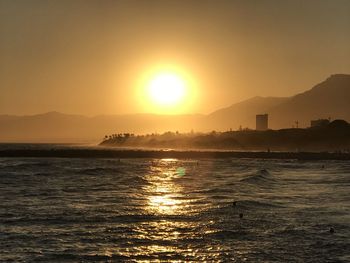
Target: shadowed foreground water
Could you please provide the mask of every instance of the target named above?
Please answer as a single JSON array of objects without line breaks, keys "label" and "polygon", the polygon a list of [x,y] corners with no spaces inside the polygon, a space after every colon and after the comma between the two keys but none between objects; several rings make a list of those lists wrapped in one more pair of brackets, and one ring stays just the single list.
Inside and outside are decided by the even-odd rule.
[{"label": "shadowed foreground water", "polygon": [[[193,159],[186,160],[166,159],[77,159],[53,158],[0,158],[0,261],[33,262],[121,262],[173,261],[266,262],[350,262],[350,162],[340,161],[323,161],[305,162],[289,160],[225,159]],[[328,231],[333,226],[335,233]]]}]

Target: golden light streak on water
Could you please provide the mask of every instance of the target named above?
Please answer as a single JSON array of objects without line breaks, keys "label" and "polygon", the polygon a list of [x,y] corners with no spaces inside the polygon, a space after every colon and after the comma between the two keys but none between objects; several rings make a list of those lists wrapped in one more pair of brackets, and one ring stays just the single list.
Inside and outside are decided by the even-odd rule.
[{"label": "golden light streak on water", "polygon": [[157,209],[159,213],[164,214],[172,214],[177,210],[179,209],[179,205],[181,204],[181,201],[176,200],[172,199],[172,197],[168,195],[164,195],[166,196],[153,196],[149,198],[149,205],[151,210]]},{"label": "golden light streak on water", "polygon": [[144,188],[145,192],[150,195],[148,195],[148,201],[147,205],[145,209],[149,212],[168,215],[180,213],[186,207],[182,193],[182,187],[175,182],[178,177],[176,172],[178,167],[178,159],[161,159],[151,167],[151,173],[147,175],[145,179],[150,183]]},{"label": "golden light streak on water", "polygon": [[[191,201],[183,195],[183,187],[177,181],[184,175],[183,173],[180,177],[177,171],[180,166],[178,159],[163,159],[161,160],[153,161],[151,166],[150,173],[145,176],[147,183],[143,190],[147,196],[147,202],[145,208],[146,212],[156,215],[162,216],[186,214],[188,213],[190,209],[188,203]],[[146,238],[152,240],[163,240],[164,244],[158,244],[146,246],[143,246],[139,253],[143,255],[168,254],[175,254],[179,253],[194,254],[192,250],[184,251],[184,248],[181,248],[167,244],[167,242],[178,240],[178,239],[183,237],[179,231],[188,228],[192,229],[198,227],[191,222],[188,222],[169,220],[165,218],[145,225],[141,224],[136,229],[140,234],[140,238]],[[171,262],[180,262],[175,260]],[[190,238],[193,236],[187,236]]]}]

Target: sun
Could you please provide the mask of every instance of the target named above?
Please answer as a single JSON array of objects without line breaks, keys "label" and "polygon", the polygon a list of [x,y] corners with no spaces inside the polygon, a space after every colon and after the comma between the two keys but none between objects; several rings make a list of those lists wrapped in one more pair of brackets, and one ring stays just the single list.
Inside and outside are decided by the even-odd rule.
[{"label": "sun", "polygon": [[138,106],[142,112],[165,115],[184,114],[191,112],[200,100],[198,96],[198,84],[192,73],[192,71],[187,68],[174,64],[167,64],[161,63],[161,64],[150,67],[141,71],[139,77],[135,78],[135,84],[134,95],[137,100]]},{"label": "sun", "polygon": [[173,106],[178,104],[185,98],[186,92],[186,88],[185,81],[179,76],[173,73],[159,73],[150,80],[148,87],[148,94],[152,102],[159,105],[166,106]]}]

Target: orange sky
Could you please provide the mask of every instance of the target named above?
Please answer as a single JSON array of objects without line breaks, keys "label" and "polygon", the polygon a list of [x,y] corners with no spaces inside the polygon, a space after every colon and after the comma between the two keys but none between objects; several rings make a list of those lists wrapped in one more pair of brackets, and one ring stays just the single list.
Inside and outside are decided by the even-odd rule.
[{"label": "orange sky", "polygon": [[102,1],[78,1],[0,0],[0,114],[34,114],[54,110],[63,112],[90,115],[153,112],[153,108],[141,103],[138,90],[142,76],[152,69],[163,66],[178,68],[191,78],[198,94],[185,109],[182,113],[206,113],[256,95],[267,96],[288,96],[306,90],[334,73],[350,73],[350,1],[345,0],[275,1],[270,0],[248,1],[160,1]]}]

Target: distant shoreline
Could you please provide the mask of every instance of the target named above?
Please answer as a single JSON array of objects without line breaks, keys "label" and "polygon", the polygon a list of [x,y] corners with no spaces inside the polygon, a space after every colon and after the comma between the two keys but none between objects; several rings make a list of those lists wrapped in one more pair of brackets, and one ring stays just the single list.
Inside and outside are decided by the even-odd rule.
[{"label": "distant shoreline", "polygon": [[195,151],[163,150],[144,150],[100,149],[21,149],[8,149],[4,150],[0,150],[0,157],[5,158],[30,158],[34,157],[45,158],[154,158],[158,159],[167,158],[185,159],[200,158],[241,158],[264,159],[286,159],[309,160],[350,160],[350,153],[317,152],[271,152],[235,151]]},{"label": "distant shoreline", "polygon": [[[162,134],[157,134],[135,135],[131,133],[123,133],[107,135],[99,145],[109,147],[122,147],[160,149],[218,149],[218,152],[226,150],[227,151],[233,150],[241,152],[241,154],[254,151],[267,152],[273,152],[272,157],[276,156],[276,152],[306,153],[328,153],[326,152],[335,153],[337,152],[350,153],[350,124],[343,120],[335,120],[331,122],[328,120],[317,120],[322,123],[306,129],[299,128],[275,130],[244,130],[220,132],[213,131],[209,133],[182,133],[169,131]],[[261,154],[266,158],[270,158],[268,154]],[[292,155],[299,159],[299,155]],[[320,159],[325,157],[316,157]],[[329,158],[327,154],[325,158]],[[285,154],[281,156],[284,158]]]}]

